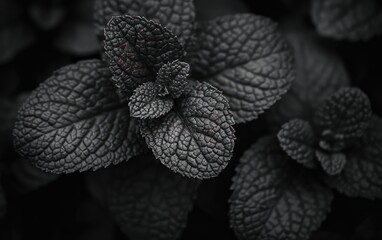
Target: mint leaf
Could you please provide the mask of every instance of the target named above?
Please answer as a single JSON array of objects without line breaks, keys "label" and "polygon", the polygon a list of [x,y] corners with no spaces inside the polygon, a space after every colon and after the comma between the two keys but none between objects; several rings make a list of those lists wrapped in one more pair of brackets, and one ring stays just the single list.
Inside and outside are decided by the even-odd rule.
[{"label": "mint leaf", "polygon": [[115,88],[110,80],[110,74],[105,65],[100,60],[87,60],[61,68],[37,88],[26,101],[19,111],[13,132],[14,138],[14,144],[18,152],[22,157],[30,160],[38,167],[46,171],[57,173],[68,173],[76,171],[93,170],[126,160],[136,155],[142,151],[137,132],[137,125],[135,120],[131,119],[127,104],[116,95]]},{"label": "mint leaf", "polygon": [[310,120],[319,104],[323,102],[326,98],[330,96],[340,88],[349,85],[349,78],[343,63],[336,53],[324,47],[317,38],[310,34],[308,30],[300,31],[287,29],[285,34],[293,48],[296,65],[296,79],[292,82],[291,89],[267,112],[266,116],[268,121],[272,127],[278,130],[280,125],[290,120],[297,118],[306,120]]},{"label": "mint leaf", "polygon": [[131,239],[178,239],[186,225],[188,213],[191,209],[196,195],[199,182],[191,179],[185,178],[180,175],[173,172],[157,162],[152,156],[143,156],[112,168],[112,175],[111,182],[108,186],[109,190],[109,205],[112,213],[122,231]]},{"label": "mint leaf", "polygon": [[356,88],[344,87],[339,90],[334,94],[323,102],[317,110],[314,116],[313,121],[315,130],[319,133],[323,140],[320,141],[320,147],[325,150],[334,151],[342,150],[347,144],[362,136],[368,125],[372,112],[369,100],[365,93]]},{"label": "mint leaf", "polygon": [[311,11],[312,19],[319,33],[323,36],[339,39],[345,39],[354,41],[361,40],[366,40],[382,32],[382,10],[381,6],[377,0],[313,0],[311,6]]},{"label": "mint leaf", "polygon": [[341,153],[332,153],[319,150],[316,150],[316,156],[321,165],[324,170],[324,171],[330,175],[336,175],[340,173],[343,169],[346,163],[346,158],[345,154]]},{"label": "mint leaf", "polygon": [[98,35],[101,36],[104,28],[111,18],[113,16],[123,15],[142,16],[150,20],[154,20],[164,26],[176,35],[183,46],[189,46],[193,39],[195,17],[193,0],[174,0],[170,1],[164,0],[157,1],[153,0],[96,0],[95,5],[94,18],[96,25],[96,30]]},{"label": "mint leaf", "polygon": [[127,96],[131,96],[133,90],[141,84],[148,81],[154,81],[157,73],[164,63],[173,61],[182,58],[184,54],[183,48],[178,41],[176,36],[159,24],[141,17],[123,16],[116,16],[110,20],[105,29],[105,50],[110,60],[109,67],[113,75],[113,80],[120,89],[121,93]]},{"label": "mint leaf", "polygon": [[170,98],[162,98],[158,96],[159,92],[159,87],[153,82],[147,82],[136,88],[134,94],[130,97],[129,101],[130,115],[133,117],[144,119],[149,118],[157,118],[165,114],[170,111],[173,105],[173,100]]},{"label": "mint leaf", "polygon": [[187,85],[187,81],[188,73],[190,68],[188,64],[184,62],[178,61],[180,60],[175,60],[175,61],[165,64],[161,67],[158,73],[157,79],[157,83],[162,87],[161,91],[161,95],[165,95],[169,92],[173,98],[177,98],[181,96],[185,89]]},{"label": "mint leaf", "polygon": [[362,142],[358,147],[350,149],[346,152],[347,162],[341,174],[331,177],[326,178],[330,184],[339,191],[349,196],[353,197],[378,198],[382,198],[382,119],[378,117],[373,117],[368,128],[363,137]]},{"label": "mint leaf", "polygon": [[158,119],[141,121],[141,133],[145,138],[148,145],[152,150],[156,158],[172,170],[188,177],[201,178],[199,179],[215,177],[225,168],[232,155],[234,144],[234,130],[232,126],[234,121],[229,110],[228,102],[222,93],[207,83],[201,83],[197,82],[191,91],[185,96],[178,100],[171,111],[163,117]]},{"label": "mint leaf", "polygon": [[278,31],[277,24],[268,18],[249,14],[238,14],[217,18],[208,22],[201,28],[201,32],[199,38],[200,49],[192,67],[198,79],[203,79],[221,90],[228,99],[236,122],[241,123],[255,119],[266,109],[273,105],[288,89],[292,80],[294,79],[294,67],[292,51],[282,35]]},{"label": "mint leaf", "polygon": [[325,218],[330,206],[332,198],[332,193],[330,189],[322,185],[303,169],[291,161],[278,145],[277,139],[273,137],[266,137],[261,139],[245,152],[236,170],[237,172],[233,180],[230,213],[231,223],[237,235],[241,239],[278,239],[301,240],[308,239],[311,233],[318,228]]},{"label": "mint leaf", "polygon": [[311,125],[307,122],[299,119],[295,119],[283,124],[277,136],[281,147],[286,152],[288,156],[307,167],[312,168],[316,166],[315,158],[315,137],[314,132]]}]

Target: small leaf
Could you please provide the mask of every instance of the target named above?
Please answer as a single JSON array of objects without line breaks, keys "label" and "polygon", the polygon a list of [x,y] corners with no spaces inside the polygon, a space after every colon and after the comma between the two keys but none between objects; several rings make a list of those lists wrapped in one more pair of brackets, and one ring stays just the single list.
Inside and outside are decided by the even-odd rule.
[{"label": "small leaf", "polygon": [[148,145],[152,150],[156,158],[172,170],[188,177],[201,178],[199,179],[215,177],[225,168],[232,155],[234,144],[234,130],[232,126],[234,121],[229,110],[228,102],[221,92],[208,84],[198,82],[187,96],[180,98],[171,111],[163,117],[158,119],[141,121],[141,133],[145,138]]},{"label": "small leaf", "polygon": [[318,105],[340,88],[349,85],[349,78],[343,63],[336,53],[326,48],[319,42],[317,38],[307,34],[308,30],[302,31],[290,30],[288,29],[285,34],[293,48],[296,62],[296,78],[293,82],[290,89],[266,114],[267,119],[271,126],[277,131],[282,124],[293,119],[298,118],[310,121]]},{"label": "small leaf", "polygon": [[182,45],[186,47],[192,44],[193,36],[195,25],[195,17],[193,0],[156,0],[158,1],[150,0],[96,0],[95,5],[94,17],[96,25],[96,29],[97,35],[101,36],[103,34],[103,30],[106,25],[113,16],[125,15],[138,16],[142,16],[150,20],[153,20],[160,23],[160,24],[168,29],[177,36]]},{"label": "small leaf", "polygon": [[158,86],[153,82],[144,83],[135,90],[134,94],[130,97],[129,102],[130,113],[132,117],[143,119],[150,118],[157,118],[169,112],[173,105],[173,100],[170,98],[162,98],[158,96],[159,90]]},{"label": "small leaf", "polygon": [[279,140],[281,148],[286,152],[288,156],[307,167],[312,168],[316,166],[315,158],[315,139],[314,132],[311,125],[307,122],[303,120],[298,119],[294,119],[284,124],[279,132],[277,136]]},{"label": "small leaf", "polygon": [[56,173],[67,173],[105,167],[112,163],[116,164],[138,154],[142,151],[141,144],[138,138],[136,121],[131,119],[127,104],[117,96],[115,88],[110,80],[110,74],[105,65],[100,60],[87,60],[61,68],[37,88],[26,101],[19,111],[13,132],[14,138],[14,144],[18,152],[22,157],[30,160],[38,167],[45,171]]},{"label": "small leaf", "polygon": [[320,141],[320,145],[324,150],[335,151],[341,150],[349,143],[362,136],[368,125],[372,112],[369,100],[365,93],[356,88],[344,87],[339,90],[334,94],[322,103],[315,113],[313,121],[315,130],[320,134],[323,140]]},{"label": "small leaf", "polygon": [[378,117],[373,117],[367,130],[364,135],[362,144],[356,148],[349,149],[346,153],[347,162],[341,174],[332,177],[328,177],[327,179],[331,186],[335,187],[339,191],[349,196],[353,197],[378,198],[382,198],[382,119]]},{"label": "small leaf", "polygon": [[130,96],[135,88],[141,84],[148,81],[154,81],[157,73],[164,63],[173,61],[182,58],[184,53],[183,48],[178,41],[175,35],[159,24],[141,17],[123,16],[112,17],[105,29],[105,47],[106,53],[110,59],[109,67],[113,75],[113,80],[120,89],[121,93]]},{"label": "small leaf", "polygon": [[158,163],[151,155],[136,158],[128,162],[112,168],[112,175],[111,182],[108,186],[109,190],[109,205],[112,213],[122,231],[131,239],[163,239],[165,240],[178,239],[186,225],[187,221],[188,213],[191,209],[196,195],[199,182],[191,179],[185,178],[175,173]]},{"label": "small leaf", "polygon": [[312,19],[319,33],[323,36],[339,39],[345,39],[354,41],[361,40],[367,40],[374,36],[374,35],[382,33],[382,9],[378,0],[313,0],[311,6],[311,11]]},{"label": "small leaf", "polygon": [[188,64],[184,62],[178,61],[180,60],[175,60],[175,61],[165,64],[161,67],[158,73],[157,79],[157,83],[163,86],[164,90],[168,90],[162,93],[163,96],[168,91],[172,96],[173,98],[177,98],[181,96],[185,89],[187,84],[187,80],[188,74],[190,68]]},{"label": "small leaf", "polygon": [[345,167],[346,161],[346,156],[342,153],[331,153],[319,150],[316,150],[316,156],[321,165],[325,172],[329,174],[330,175],[336,175],[340,173],[343,169]]},{"label": "small leaf", "polygon": [[278,32],[277,24],[268,18],[249,14],[237,14],[218,18],[208,22],[202,27],[199,39],[200,50],[197,57],[194,61],[193,68],[198,79],[203,79],[221,90],[228,99],[236,122],[241,123],[251,121],[275,103],[289,88],[291,82],[294,78],[294,67],[293,54],[291,49],[282,35]]},{"label": "small leaf", "polygon": [[230,215],[231,223],[239,239],[249,239],[253,240],[274,239],[303,240],[308,239],[311,233],[317,229],[325,218],[330,206],[333,197],[330,189],[320,184],[307,169],[302,168],[291,160],[287,156],[278,145],[277,139],[273,136],[263,138],[256,143],[248,150],[244,154],[237,167],[232,186],[233,191],[230,201]]}]

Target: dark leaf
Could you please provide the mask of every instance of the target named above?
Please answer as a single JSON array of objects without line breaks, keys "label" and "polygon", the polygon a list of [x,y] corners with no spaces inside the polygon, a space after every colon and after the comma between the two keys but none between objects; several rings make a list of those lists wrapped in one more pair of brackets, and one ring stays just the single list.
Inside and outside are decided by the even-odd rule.
[{"label": "dark leaf", "polygon": [[148,81],[154,81],[157,73],[163,64],[174,61],[183,57],[184,53],[183,48],[178,41],[175,35],[159,24],[141,17],[123,16],[112,17],[105,29],[105,49],[110,61],[110,69],[113,75],[113,80],[120,89],[121,93],[127,96],[131,96],[133,90],[141,84]]},{"label": "dark leaf", "polygon": [[154,119],[152,118],[157,118],[169,112],[173,106],[173,101],[171,98],[158,96],[159,92],[159,87],[153,82],[146,82],[141,85],[135,89],[134,94],[130,97],[129,102],[130,113],[132,117],[143,119],[149,118]]},{"label": "dark leaf", "polygon": [[332,177],[328,177],[328,182],[339,191],[351,197],[382,198],[382,119],[378,117],[373,117],[367,130],[363,138],[363,143],[357,148],[350,149],[346,154],[347,162],[341,174]]},{"label": "dark leaf", "polygon": [[194,29],[195,16],[194,9],[193,0],[96,0],[94,16],[97,34],[101,37],[104,28],[111,18],[113,16],[123,15],[142,16],[150,20],[153,20],[160,23],[160,24],[168,29],[177,36],[182,45],[186,47],[192,44]]},{"label": "dark leaf", "polygon": [[259,239],[277,239],[300,240],[308,239],[311,233],[319,227],[326,216],[331,204],[332,196],[330,189],[322,185],[308,173],[306,169],[300,172],[300,167],[291,161],[278,145],[277,139],[273,137],[265,137],[260,140],[244,153],[237,168],[237,172],[233,180],[230,211],[231,223],[236,233],[240,239],[249,239],[254,240]]},{"label": "dark leaf", "polygon": [[327,174],[332,175],[336,175],[340,173],[343,169],[345,166],[346,162],[346,158],[345,154],[341,153],[333,153],[327,152],[320,150],[316,150],[316,156],[322,167]]},{"label": "dark leaf", "polygon": [[344,65],[339,57],[332,51],[326,48],[315,38],[305,32],[288,30],[286,35],[293,48],[296,62],[296,78],[293,82],[290,89],[267,113],[267,120],[271,123],[271,127],[278,129],[280,125],[292,119],[299,118],[306,120],[310,120],[315,110],[320,103],[330,96],[340,88],[349,85],[349,80]]},{"label": "dark leaf", "polygon": [[295,119],[283,124],[277,136],[279,140],[281,148],[286,152],[288,156],[307,167],[312,168],[316,166],[315,158],[315,139],[314,132],[311,125],[307,122],[299,119]]},{"label": "dark leaf", "polygon": [[25,158],[30,160],[41,169],[55,173],[67,173],[103,167],[125,161],[141,152],[141,147],[137,132],[136,120],[131,119],[127,104],[117,96],[115,88],[110,80],[110,74],[105,65],[100,60],[87,60],[61,68],[35,90],[23,105],[18,114],[14,130],[14,143],[17,151]]},{"label": "dark leaf", "polygon": [[332,151],[342,150],[347,143],[355,141],[353,140],[362,136],[368,125],[372,112],[369,100],[365,93],[356,88],[344,87],[328,98],[321,104],[315,113],[313,120],[314,128],[323,139],[319,142],[321,148]]},{"label": "dark leaf", "polygon": [[141,133],[145,138],[148,145],[152,150],[154,154],[161,162],[172,170],[188,177],[201,178],[199,179],[215,177],[225,168],[232,155],[234,144],[234,130],[232,126],[234,122],[233,118],[229,110],[228,102],[221,92],[208,84],[197,82],[190,93],[177,101],[171,111],[163,117],[155,120],[146,120],[141,122]]},{"label": "dark leaf", "polygon": [[220,89],[228,99],[237,124],[255,119],[266,109],[273,105],[288,89],[292,80],[294,79],[294,66],[293,55],[291,49],[284,38],[278,31],[277,24],[268,18],[249,14],[237,14],[218,18],[208,22],[202,27],[199,39],[200,50],[197,57],[194,61],[193,69],[198,78],[206,81]]},{"label": "dark leaf", "polygon": [[110,185],[107,187],[110,189],[109,199],[110,209],[117,223],[125,234],[131,239],[166,239],[164,240],[178,239],[186,225],[188,214],[192,207],[199,183],[198,181],[182,177],[182,176],[171,171],[159,163],[151,155],[138,157],[128,162],[112,168],[112,176]]},{"label": "dark leaf", "polygon": [[166,95],[167,92],[170,93],[173,98],[177,98],[181,96],[185,89],[187,85],[187,81],[188,73],[190,68],[188,64],[184,62],[178,61],[180,60],[175,60],[175,61],[165,64],[161,67],[158,73],[157,79],[157,83],[162,86],[162,95]]},{"label": "dark leaf", "polygon": [[68,21],[60,30],[59,34],[55,37],[54,44],[60,51],[70,54],[78,56],[84,56],[93,54],[97,53],[100,49],[100,45],[98,41],[94,32],[94,27],[92,24],[82,21]]},{"label": "dark leaf", "polygon": [[316,26],[317,30],[321,35],[337,39],[345,39],[354,41],[359,40],[366,40],[382,32],[382,8],[380,2],[377,0],[312,0],[311,9],[312,20]]}]

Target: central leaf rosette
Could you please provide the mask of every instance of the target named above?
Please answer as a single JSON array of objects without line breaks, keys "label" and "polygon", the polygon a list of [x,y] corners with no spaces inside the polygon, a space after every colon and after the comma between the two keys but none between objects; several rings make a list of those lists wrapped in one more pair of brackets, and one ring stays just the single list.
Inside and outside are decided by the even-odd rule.
[{"label": "central leaf rosette", "polygon": [[186,52],[176,36],[170,31],[158,23],[139,16],[118,16],[112,18],[105,29],[105,49],[109,59],[109,67],[113,76],[112,80],[117,87],[122,98],[127,99],[130,115],[138,120],[141,134],[145,139],[147,144],[152,150],[156,158],[169,168],[186,176],[200,178],[216,177],[227,164],[232,155],[234,143],[233,117],[229,109],[228,101],[219,90],[209,84],[188,79],[190,68],[189,64],[185,62]]}]

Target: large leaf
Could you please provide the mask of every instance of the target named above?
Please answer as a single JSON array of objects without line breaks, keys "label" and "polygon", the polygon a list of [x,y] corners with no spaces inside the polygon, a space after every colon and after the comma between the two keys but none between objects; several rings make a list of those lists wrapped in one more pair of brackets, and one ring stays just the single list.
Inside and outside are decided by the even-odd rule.
[{"label": "large leaf", "polygon": [[130,97],[129,102],[130,113],[132,117],[144,119],[149,118],[157,118],[169,112],[173,105],[173,101],[171,98],[165,97],[162,98],[158,96],[159,92],[159,87],[153,82],[146,82],[141,85],[137,88],[135,90],[134,94]]},{"label": "large leaf", "polygon": [[137,16],[142,16],[150,20],[156,21],[167,28],[177,36],[182,44],[187,50],[187,46],[192,45],[192,41],[193,37],[195,16],[194,9],[193,0],[96,0],[95,5],[94,19],[95,19],[97,35],[102,36],[104,28],[112,16],[126,15]]},{"label": "large leaf", "polygon": [[358,40],[366,40],[374,36],[374,35],[382,33],[382,7],[378,0],[312,0],[311,11],[312,19],[318,31],[321,35],[337,39],[346,39],[355,41]]},{"label": "large leaf", "polygon": [[315,130],[321,135],[322,139],[320,142],[320,146],[326,150],[342,150],[346,144],[352,142],[356,139],[362,136],[368,125],[372,112],[370,103],[367,95],[357,88],[343,87],[321,104],[315,113],[313,120]]},{"label": "large leaf", "polygon": [[255,119],[266,109],[273,105],[288,89],[292,80],[294,79],[294,64],[292,51],[284,38],[278,31],[277,24],[268,18],[249,14],[237,14],[214,19],[206,23],[201,29],[199,40],[200,49],[192,67],[198,78],[206,81],[220,89],[228,99],[236,122],[240,123],[249,121]]},{"label": "large leaf", "polygon": [[316,166],[315,157],[315,146],[316,142],[314,132],[312,127],[308,122],[299,119],[295,119],[283,124],[277,136],[279,140],[281,148],[286,152],[288,156],[307,167],[312,168]]},{"label": "large leaf", "polygon": [[131,239],[158,239],[169,240],[178,238],[186,226],[188,213],[191,209],[193,205],[193,201],[196,196],[197,188],[200,183],[196,180],[185,178],[180,175],[173,172],[162,165],[151,156],[138,157],[128,162],[112,168],[112,175],[111,182],[108,186],[109,190],[109,205],[113,215],[117,223],[125,234]]},{"label": "large leaf", "polygon": [[25,158],[33,161],[36,166],[46,171],[57,173],[69,173],[77,170],[82,171],[90,169],[96,169],[127,160],[141,151],[140,143],[137,134],[136,120],[131,119],[127,104],[117,96],[115,88],[110,80],[110,74],[105,65],[100,60],[87,60],[61,68],[37,88],[25,102],[18,114],[14,130],[14,143],[17,151]]},{"label": "large leaf", "polygon": [[141,133],[145,138],[148,145],[152,150],[155,156],[165,165],[174,171],[189,177],[202,178],[208,178],[217,176],[226,166],[232,155],[234,144],[234,130],[232,126],[234,122],[233,118],[229,110],[228,102],[221,92],[208,84],[198,82],[188,94],[180,99],[169,113],[163,117],[158,119],[141,121]]},{"label": "large leaf", "polygon": [[332,177],[328,177],[328,182],[339,191],[351,197],[382,198],[382,119],[378,117],[373,117],[367,130],[363,138],[362,144],[356,148],[350,149],[346,154],[347,162],[344,168],[340,174]]},{"label": "large leaf", "polygon": [[349,84],[349,80],[343,63],[336,53],[324,47],[316,38],[311,35],[307,34],[308,30],[302,31],[291,30],[287,29],[285,33],[293,48],[296,64],[296,78],[293,82],[291,88],[266,114],[267,119],[271,126],[278,131],[280,125],[295,118],[300,118],[306,120],[310,120],[315,110],[320,103],[340,88]]},{"label": "large leaf", "polygon": [[314,173],[300,166],[292,161],[282,150],[278,145],[277,139],[273,136],[263,138],[256,143],[248,150],[244,154],[237,168],[237,172],[233,180],[230,212],[231,224],[240,239],[262,240],[269,239],[275,239],[301,240],[308,239],[312,231],[316,230],[325,218],[332,199],[332,194],[329,188],[323,186],[317,180],[313,178]]},{"label": "large leaf", "polygon": [[184,53],[183,48],[178,41],[175,35],[159,24],[141,17],[125,16],[112,17],[105,29],[105,50],[110,60],[109,67],[113,75],[113,79],[123,94],[130,96],[133,90],[141,84],[148,81],[154,81],[157,73],[163,64],[174,61],[183,57]]}]

